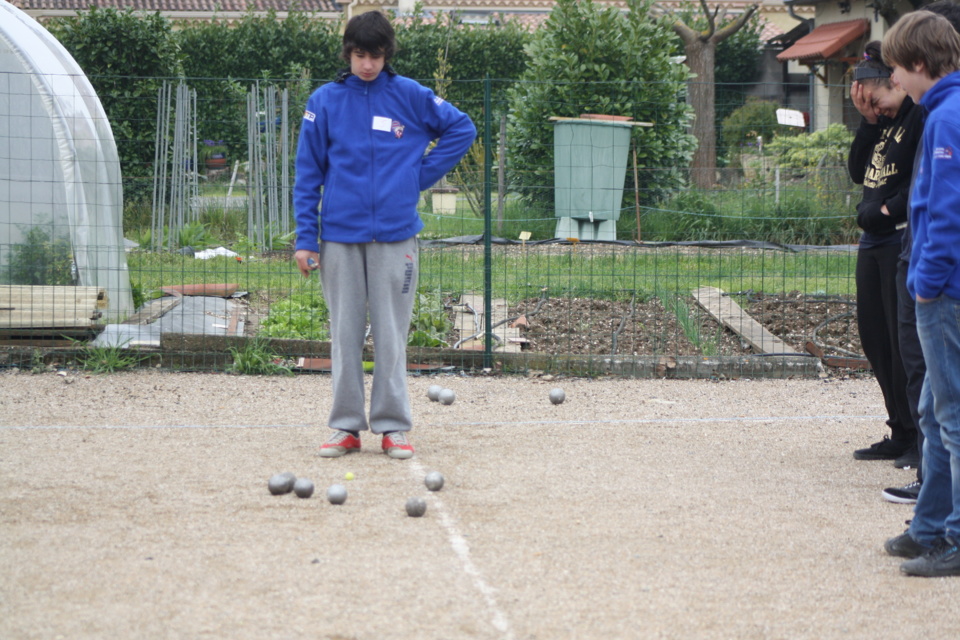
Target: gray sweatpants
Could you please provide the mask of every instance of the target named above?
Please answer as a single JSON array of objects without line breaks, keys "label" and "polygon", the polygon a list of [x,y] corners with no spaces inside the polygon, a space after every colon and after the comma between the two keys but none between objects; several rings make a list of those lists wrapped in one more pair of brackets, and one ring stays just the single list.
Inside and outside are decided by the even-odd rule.
[{"label": "gray sweatpants", "polygon": [[368,427],[376,434],[394,431],[410,431],[412,423],[406,376],[406,345],[416,292],[418,274],[417,239],[413,237],[405,241],[390,243],[345,244],[325,241],[321,243],[319,257],[322,288],[330,313],[331,330],[333,403],[328,424],[333,429],[359,431],[368,429],[366,417],[362,352],[368,312],[374,342],[375,360]]}]

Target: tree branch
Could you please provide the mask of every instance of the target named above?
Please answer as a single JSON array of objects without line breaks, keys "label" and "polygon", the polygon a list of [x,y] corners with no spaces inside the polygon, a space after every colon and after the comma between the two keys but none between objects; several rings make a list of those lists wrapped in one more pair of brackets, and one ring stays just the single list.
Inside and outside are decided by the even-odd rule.
[{"label": "tree branch", "polygon": [[[716,31],[716,13],[712,14],[707,4],[707,0],[700,0],[700,5],[707,20],[708,26],[706,30],[701,35],[701,40],[706,41],[714,35]],[[717,12],[719,12],[719,4],[717,7]]]},{"label": "tree branch", "polygon": [[727,25],[714,33],[712,38],[715,43],[721,42],[740,30],[758,9],[758,5],[754,4],[749,7],[739,16],[737,20]]},{"label": "tree branch", "polygon": [[700,37],[699,33],[678,19],[671,25],[676,34],[677,34],[685,45],[691,44],[693,42],[697,41]]}]

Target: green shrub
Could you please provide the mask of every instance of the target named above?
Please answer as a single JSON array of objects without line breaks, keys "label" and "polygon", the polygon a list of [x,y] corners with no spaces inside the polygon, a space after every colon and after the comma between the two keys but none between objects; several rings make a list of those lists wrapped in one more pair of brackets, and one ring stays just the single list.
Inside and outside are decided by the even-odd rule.
[{"label": "green shrub", "polygon": [[765,146],[767,151],[777,156],[779,165],[786,168],[805,169],[827,166],[846,166],[846,161],[853,139],[854,134],[841,124],[835,123],[829,125],[826,129],[809,133],[805,133],[790,137],[777,137]]},{"label": "green shrub", "polygon": [[816,243],[809,241],[830,236],[828,228],[832,222],[836,224],[835,220],[820,216],[814,200],[796,194],[780,198],[779,202],[769,195],[749,200],[742,219],[743,223],[750,233],[750,238],[788,244],[797,244]]},{"label": "green shrub", "polygon": [[[329,311],[320,289],[294,294],[288,298],[271,303],[269,316],[260,324],[259,336],[266,338],[282,338],[326,341],[330,339],[329,324]],[[445,308],[442,296],[438,293],[427,293],[419,292],[415,300],[408,341],[409,346],[434,347],[447,345],[446,338],[452,326]]]},{"label": "green shrub", "polygon": [[310,78],[333,79],[336,69],[345,65],[339,58],[342,37],[339,22],[316,18],[307,12],[292,10],[281,20],[272,8],[264,16],[255,15],[252,6],[247,14],[237,21],[215,17],[208,22],[191,20],[177,24],[178,41],[184,56],[184,75],[193,78],[231,78],[247,81],[264,78],[286,78],[292,66],[299,65],[309,70]]},{"label": "green shrub", "polygon": [[778,107],[777,103],[758,100],[748,100],[743,106],[733,111],[723,121],[721,127],[721,141],[727,155],[728,164],[741,167],[740,155],[746,153],[759,153],[758,137],[762,137],[763,143],[767,147],[776,137],[796,135],[801,131],[797,128],[778,124],[776,112]]},{"label": "green shrub", "polygon": [[[46,26],[71,54],[89,78],[109,119],[119,154],[124,177],[151,176],[154,158],[157,92],[165,79],[180,77],[183,73],[182,57],[170,21],[159,14],[139,14],[130,9],[121,11],[111,8],[94,7],[75,16],[52,19]],[[143,197],[130,192],[138,201]]]},{"label": "green shrub", "polygon": [[82,369],[100,374],[109,373],[131,369],[137,366],[148,357],[128,350],[122,345],[105,346],[87,345],[82,347],[77,357],[78,363]]},{"label": "green shrub", "polygon": [[681,191],[661,201],[644,215],[642,219],[643,240],[684,241],[721,239],[724,228],[724,220],[718,207],[703,195],[695,191]]},{"label": "green shrub", "polygon": [[456,14],[439,12],[434,20],[427,22],[418,5],[412,18],[394,22],[398,44],[398,51],[392,63],[398,72],[434,88],[439,74],[450,80],[444,92],[446,99],[470,115],[480,129],[483,119],[484,86],[480,79],[491,77],[491,100],[494,105],[505,105],[509,87],[526,69],[528,62],[523,50],[533,36],[518,22],[503,16],[484,24],[461,24]]},{"label": "green shrub", "polygon": [[452,322],[445,308],[442,296],[438,293],[418,293],[415,302],[414,310],[408,340],[408,346],[427,347],[435,347],[448,346],[446,338],[453,326]]},{"label": "green shrub", "polygon": [[329,326],[329,310],[318,287],[270,304],[270,314],[260,325],[259,335],[265,337],[326,341],[330,339]]},{"label": "green shrub", "polygon": [[[529,66],[509,94],[508,142],[511,164],[509,175],[512,185],[533,209],[539,209],[546,216],[553,216],[553,129],[549,117],[576,117],[585,112],[628,116],[635,120],[655,123],[655,127],[633,127],[632,136],[638,159],[642,198],[680,185],[680,169],[688,165],[696,142],[687,132],[691,111],[683,100],[688,72],[685,66],[673,60],[679,50],[671,27],[650,17],[651,2],[647,0],[628,0],[629,12],[577,0],[557,0],[550,15],[526,49]],[[625,207],[633,203],[633,190],[627,185]]]},{"label": "green shrub", "polygon": [[26,229],[23,242],[11,245],[5,280],[10,284],[19,285],[30,285],[67,286],[75,284],[73,272],[74,268],[71,243],[66,236],[56,236],[39,226],[34,226]]},{"label": "green shrub", "polygon": [[229,350],[234,360],[228,372],[246,375],[293,375],[291,369],[283,364],[281,359],[271,348],[268,340],[258,337],[247,341],[246,340],[242,348],[231,347]]},{"label": "green shrub", "polygon": [[177,231],[177,246],[182,248],[185,247],[192,247],[195,249],[200,249],[216,243],[216,239],[205,224],[199,221],[193,221],[185,224],[182,228]]},{"label": "green shrub", "polygon": [[247,209],[233,208],[228,208],[215,206],[204,209],[200,215],[200,222],[208,229],[211,234],[217,238],[219,243],[227,245],[237,241],[246,229],[247,219]]},{"label": "green shrub", "polygon": [[[313,18],[308,12],[290,11],[285,19],[279,19],[272,9],[262,16],[255,15],[252,10],[236,22],[215,18],[208,22],[193,21],[178,23],[178,40],[184,55],[185,74],[191,87],[197,90],[197,104],[200,139],[223,140],[232,159],[246,159],[248,154],[246,98],[250,85],[259,80],[263,84],[278,84],[290,89],[289,120],[292,126],[291,138],[296,140],[296,131],[307,96],[296,86],[306,78],[314,78],[326,81],[333,79],[337,69],[346,64],[338,59],[341,40],[338,22]],[[314,88],[315,82],[306,82],[308,90]],[[272,121],[275,116],[264,116],[265,121]]]}]

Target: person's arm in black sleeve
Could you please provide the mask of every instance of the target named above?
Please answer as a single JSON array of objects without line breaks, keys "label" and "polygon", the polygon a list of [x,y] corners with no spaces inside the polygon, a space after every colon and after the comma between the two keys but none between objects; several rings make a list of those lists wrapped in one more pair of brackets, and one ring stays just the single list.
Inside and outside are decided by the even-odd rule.
[{"label": "person's arm in black sleeve", "polygon": [[[858,216],[857,221],[860,228],[872,234],[885,235],[894,232],[898,224],[905,221],[907,217],[907,196],[909,192],[909,180],[905,185],[886,201],[877,200],[861,201],[857,207]],[[882,212],[885,206],[890,215]]]}]

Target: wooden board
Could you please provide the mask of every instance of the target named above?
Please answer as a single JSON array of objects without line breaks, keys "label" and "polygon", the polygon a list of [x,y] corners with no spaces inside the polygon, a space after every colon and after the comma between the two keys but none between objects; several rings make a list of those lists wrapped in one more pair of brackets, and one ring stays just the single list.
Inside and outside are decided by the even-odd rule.
[{"label": "wooden board", "polygon": [[0,285],[0,328],[55,328],[88,327],[97,324],[108,304],[105,290],[97,287],[45,286]]},{"label": "wooden board", "polygon": [[169,295],[180,294],[184,296],[199,296],[222,297],[229,297],[238,290],[240,284],[230,283],[222,283],[220,284],[199,284],[177,285],[165,286],[161,287],[161,291]]},{"label": "wooden board", "polygon": [[795,354],[795,350],[767,330],[742,309],[735,301],[723,294],[722,290],[714,287],[702,287],[692,292],[699,305],[720,323],[736,333],[755,350],[760,353]]},{"label": "wooden board", "polygon": [[[301,371],[328,372],[332,371],[332,360],[328,358],[321,358],[299,357],[296,364],[293,368]],[[408,362],[406,366],[407,371],[436,371],[442,369],[444,365],[442,362],[434,364],[428,363],[412,363]],[[364,361],[363,366],[364,371],[369,373],[374,370],[375,363]]]},{"label": "wooden board", "polygon": [[182,297],[168,297],[156,299],[145,305],[136,313],[132,315],[122,322],[122,324],[129,324],[144,325],[153,323],[180,303]]},{"label": "wooden board", "polygon": [[577,121],[593,121],[597,120],[604,121],[614,121],[633,126],[652,127],[653,123],[628,120],[620,120],[615,116],[599,116],[596,114],[588,114],[595,117],[570,117],[550,116],[547,120],[554,122]]},{"label": "wooden board", "polygon": [[[458,331],[460,339],[464,339],[484,329],[484,317],[485,309],[483,295],[462,294],[455,319],[455,327]],[[508,305],[504,299],[494,299],[491,303],[492,322],[495,327],[492,332],[499,337],[502,342],[495,345],[494,352],[520,352],[522,339],[519,328],[509,326],[509,322],[495,326],[508,317]],[[484,338],[482,335],[475,339],[461,344],[460,349],[477,350],[482,350]]]},{"label": "wooden board", "polygon": [[825,354],[823,350],[811,340],[807,340],[805,344],[807,352],[819,358],[824,365],[830,366],[863,370],[871,370],[872,366],[869,361],[865,358],[837,356],[829,356]]}]

